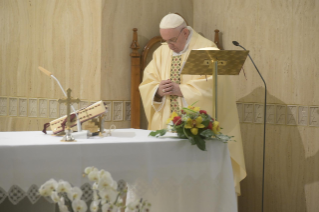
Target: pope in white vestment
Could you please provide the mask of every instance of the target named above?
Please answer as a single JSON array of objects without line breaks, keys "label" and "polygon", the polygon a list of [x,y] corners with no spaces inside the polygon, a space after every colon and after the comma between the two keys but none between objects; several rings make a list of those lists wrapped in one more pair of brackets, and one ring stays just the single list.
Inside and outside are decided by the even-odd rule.
[{"label": "pope in white vestment", "polygon": [[[197,102],[194,106],[199,107],[212,115],[213,104],[212,99],[212,76],[208,76],[192,75],[178,75],[175,82],[172,78],[172,63],[172,59],[177,58],[181,61],[181,68],[186,61],[191,50],[207,47],[216,47],[215,43],[203,37],[190,27],[186,25],[183,19],[179,16],[175,14],[169,14],[163,18],[160,24],[160,31],[162,38],[166,41],[154,52],[152,60],[144,70],[143,81],[139,87],[148,123],[148,130],[157,130],[166,128],[166,121],[169,118],[174,106],[171,101],[174,101],[179,109]],[[235,141],[229,141],[228,144],[234,175],[234,183],[237,195],[240,195],[240,181],[245,178],[246,174],[241,137],[239,121],[232,84],[228,76],[218,76],[218,120],[222,129],[223,134],[234,136]]]}]

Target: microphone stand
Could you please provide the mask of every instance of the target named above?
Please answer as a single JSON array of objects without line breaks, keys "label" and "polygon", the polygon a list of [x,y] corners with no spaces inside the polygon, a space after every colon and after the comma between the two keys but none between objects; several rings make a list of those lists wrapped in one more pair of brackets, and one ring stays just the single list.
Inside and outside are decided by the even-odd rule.
[{"label": "microphone stand", "polygon": [[[65,96],[66,98],[67,96],[67,95],[65,91],[60,83],[57,78],[53,76],[53,74],[49,71],[45,69],[44,68],[39,66],[38,68],[43,72],[50,77],[51,77],[56,80],[57,84],[58,84],[62,91]],[[75,109],[71,103],[71,107],[76,116],[77,120],[77,126],[78,132],[81,132],[82,130],[81,124]]]},{"label": "microphone stand", "polygon": [[[73,105],[71,103],[71,107],[73,111],[76,116],[77,120],[77,126],[78,132],[81,132],[82,128],[81,129],[81,124],[75,109]],[[62,91],[65,96],[66,98],[67,96],[67,95],[62,86],[58,80],[57,78],[52,75],[51,76],[52,78],[56,80],[56,81],[60,87]]]},{"label": "microphone stand", "polygon": [[[249,53],[248,55],[250,59],[257,71],[264,84],[265,88],[265,92],[264,107],[264,128],[263,145],[263,160],[262,177],[262,208],[261,212],[263,212],[264,204],[264,187],[265,169],[265,146],[266,128],[266,112],[267,94],[267,88],[266,83],[264,79],[258,69],[251,57]],[[246,50],[243,46],[242,46],[236,41],[231,42],[236,46],[238,46]]]}]

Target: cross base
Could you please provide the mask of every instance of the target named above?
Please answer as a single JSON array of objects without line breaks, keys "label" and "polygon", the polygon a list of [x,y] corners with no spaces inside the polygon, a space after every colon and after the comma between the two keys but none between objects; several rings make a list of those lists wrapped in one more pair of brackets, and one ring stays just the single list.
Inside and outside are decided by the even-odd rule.
[{"label": "cross base", "polygon": [[62,138],[61,142],[76,142],[75,138],[73,137],[71,133],[72,133],[72,130],[70,129],[65,129],[65,133],[67,133],[63,136],[63,140]]}]

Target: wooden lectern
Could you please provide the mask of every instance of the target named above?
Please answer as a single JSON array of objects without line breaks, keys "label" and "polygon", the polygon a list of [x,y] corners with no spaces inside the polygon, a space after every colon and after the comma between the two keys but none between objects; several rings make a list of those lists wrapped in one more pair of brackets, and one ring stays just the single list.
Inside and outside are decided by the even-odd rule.
[{"label": "wooden lectern", "polygon": [[213,118],[218,121],[218,103],[217,105],[218,99],[218,80],[217,82],[218,75],[238,75],[248,55],[249,51],[239,50],[219,50],[213,47],[209,47],[191,51],[182,71],[181,74],[196,75],[212,75],[213,77],[212,90],[213,88]]}]

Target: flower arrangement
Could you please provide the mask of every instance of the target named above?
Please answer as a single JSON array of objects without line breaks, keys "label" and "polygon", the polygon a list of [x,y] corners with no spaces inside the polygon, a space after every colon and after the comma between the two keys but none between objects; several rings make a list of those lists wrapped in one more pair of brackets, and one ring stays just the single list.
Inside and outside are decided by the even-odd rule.
[{"label": "flower arrangement", "polygon": [[[119,190],[118,186],[116,181],[114,181],[110,173],[104,170],[99,170],[94,167],[87,167],[84,172],[84,175],[88,177],[89,180],[94,182],[92,186],[93,192],[93,201],[91,202],[90,209],[91,212],[97,212],[100,207],[102,212],[117,212],[121,209],[125,208],[130,212],[149,212],[150,210],[151,204],[146,201],[142,199],[134,202],[130,202],[126,206],[122,198],[124,194],[126,194],[127,190]],[[72,187],[68,182],[61,180],[57,182],[56,180],[50,179],[42,185],[39,189],[40,195],[45,196],[50,196],[53,201],[59,205],[60,212],[87,212],[88,207],[85,201],[81,200],[82,194],[83,193],[81,189],[77,187]]]},{"label": "flower arrangement", "polygon": [[196,103],[186,108],[182,108],[180,115],[175,112],[172,113],[167,121],[168,126],[167,129],[157,130],[158,131],[153,131],[148,135],[157,137],[165,135],[167,131],[176,132],[179,138],[188,139],[192,145],[196,145],[201,150],[206,151],[206,144],[205,140],[209,140],[216,139],[220,140],[224,142],[230,141],[233,136],[223,135],[220,130],[219,122],[210,117],[205,110],[200,110],[200,108],[193,106]]}]

